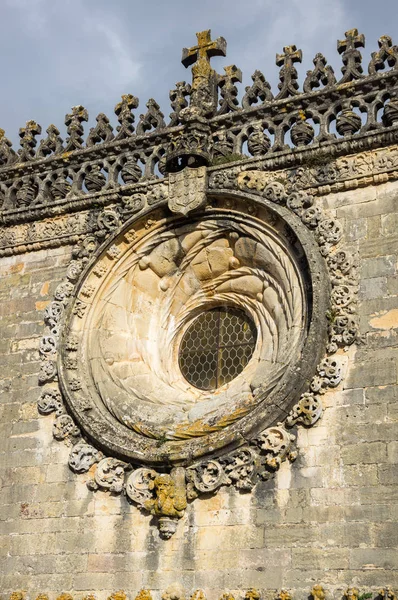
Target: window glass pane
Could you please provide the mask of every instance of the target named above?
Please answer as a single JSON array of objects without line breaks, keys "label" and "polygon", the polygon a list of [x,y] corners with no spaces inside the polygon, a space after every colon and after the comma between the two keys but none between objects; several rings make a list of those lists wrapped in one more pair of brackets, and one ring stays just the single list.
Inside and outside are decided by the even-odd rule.
[{"label": "window glass pane", "polygon": [[239,375],[251,359],[255,346],[257,335],[255,325],[243,311],[227,307],[221,307],[204,312],[196,318],[188,328],[181,343],[179,355],[179,363],[181,371],[186,380],[197,388],[205,390],[215,389],[227,383]]}]

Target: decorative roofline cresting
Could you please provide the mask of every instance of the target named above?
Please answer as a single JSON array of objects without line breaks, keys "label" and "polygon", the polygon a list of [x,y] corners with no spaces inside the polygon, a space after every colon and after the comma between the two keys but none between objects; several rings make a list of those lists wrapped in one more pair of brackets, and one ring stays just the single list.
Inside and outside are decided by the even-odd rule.
[{"label": "decorative roofline cresting", "polygon": [[210,31],[199,32],[197,45],[183,51],[183,65],[192,65],[192,86],[181,80],[170,93],[172,111],[168,125],[155,99],[149,100],[134,129],[135,116],[132,111],[138,107],[139,100],[131,94],[124,95],[114,109],[119,123],[115,132],[107,116],[101,113],[97,116],[97,125],[90,130],[84,142],[84,124],[89,118],[84,106],[75,106],[65,119],[67,134],[65,142],[54,124],[46,129],[47,136],[38,141],[43,128],[33,120],[20,129],[21,147],[16,152],[2,130],[0,144],[0,186],[1,220],[3,224],[24,222],[89,207],[98,202],[98,196],[105,203],[112,201],[112,193],[125,193],[163,177],[166,173],[184,168],[188,159],[191,166],[241,159],[254,168],[260,161],[267,170],[301,165],[389,145],[398,142],[398,48],[385,34],[378,40],[379,50],[373,52],[365,75],[359,48],[365,45],[365,38],[354,29],[346,32],[344,40],[338,42],[338,50],[342,57],[342,77],[337,76],[322,54],[317,54],[300,90],[295,63],[302,61],[302,53],[294,45],[285,47],[275,60],[280,67],[278,92],[274,95],[263,74],[255,70],[252,86],[247,86],[240,104],[238,85],[242,77],[240,69],[234,65],[226,67],[224,75],[218,75],[209,64],[212,56],[226,56],[226,43],[223,37],[211,42]]},{"label": "decorative roofline cresting", "polygon": [[[73,244],[72,259],[65,278],[45,312],[47,330],[40,347],[42,362],[39,380],[44,387],[38,406],[42,413],[55,412],[54,437],[71,445],[69,465],[77,473],[90,473],[89,488],[123,494],[157,518],[162,536],[171,537],[191,500],[227,485],[250,491],[259,479],[269,479],[284,461],[297,457],[294,445],[296,425],[311,426],[322,416],[322,393],[339,385],[344,374],[340,355],[358,339],[356,260],[344,243],[342,225],[317,205],[315,196],[398,178],[398,49],[387,35],[381,37],[364,76],[360,48],[364,46],[364,37],[351,29],[337,45],[343,64],[340,80],[319,53],[300,90],[295,64],[303,59],[295,45],[285,47],[275,60],[280,68],[278,91],[274,96],[262,72],[256,71],[239,104],[240,69],[232,64],[221,77],[210,65],[211,56],[226,56],[225,39],[211,40],[210,30],[197,34],[197,45],[183,50],[183,65],[192,67],[192,85],[181,80],[170,94],[172,109],[168,125],[156,101],[150,98],[134,129],[138,98],[125,94],[115,110],[119,124],[114,132],[108,118],[100,113],[84,144],[83,123],[89,119],[85,108],[77,105],[66,118],[67,136],[65,143],[52,124],[37,148],[41,127],[32,120],[20,131],[21,149],[16,153],[3,135],[0,145],[0,189],[2,197],[0,252],[4,255],[61,244]],[[144,419],[135,422],[126,404],[115,405],[106,379],[116,378],[118,358],[108,351],[101,357],[88,355],[86,348],[95,345],[85,334],[106,321],[106,308],[96,308],[98,290],[116,290],[124,262],[143,279],[129,279],[129,290],[156,286],[156,299],[170,309],[186,291],[176,285],[204,250],[222,238],[227,266],[199,289],[185,294],[193,311],[233,297],[233,306],[245,305],[276,339],[287,337],[278,308],[290,314],[297,361],[278,358],[269,395],[275,403],[265,416],[257,409],[266,396],[265,384],[257,375],[244,382],[245,400],[231,413],[209,420],[191,419],[189,428],[167,420],[167,427],[149,428]],[[99,392],[111,414],[133,430],[123,433],[119,423],[109,432],[97,406],[90,399]],[[113,295],[110,303],[125,311],[127,291],[122,299]],[[284,394],[271,396],[277,380]],[[271,300],[266,289],[273,287],[279,301]],[[251,416],[248,406],[251,400],[258,402]],[[167,316],[162,313],[162,329],[167,330]],[[172,369],[163,369],[163,385]],[[165,366],[155,359],[155,370]],[[290,387],[283,381],[291,374]]]}]

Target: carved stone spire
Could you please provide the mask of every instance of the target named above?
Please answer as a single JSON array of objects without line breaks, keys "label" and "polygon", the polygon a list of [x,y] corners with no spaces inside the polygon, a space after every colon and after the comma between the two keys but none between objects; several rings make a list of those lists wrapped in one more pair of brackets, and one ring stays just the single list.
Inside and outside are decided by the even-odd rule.
[{"label": "carved stone spire", "polygon": [[279,76],[280,80],[278,87],[280,91],[276,98],[279,99],[297,95],[299,87],[297,81],[298,76],[297,71],[294,66],[294,63],[298,62],[302,63],[302,51],[297,49],[295,45],[283,47],[283,54],[276,54],[276,65],[282,67]]},{"label": "carved stone spire", "polygon": [[137,128],[137,135],[143,135],[147,131],[152,129],[156,130],[158,129],[162,129],[166,126],[164,120],[164,116],[160,109],[158,103],[151,97],[146,104],[148,110],[145,115],[140,115],[140,119]]},{"label": "carved stone spire", "polygon": [[217,75],[210,65],[210,58],[214,56],[226,56],[226,41],[222,36],[213,41],[211,39],[211,30],[206,30],[196,34],[198,43],[197,45],[190,48],[184,48],[182,55],[182,63],[186,68],[193,64],[192,73],[192,84],[191,101],[190,105],[193,106],[204,116],[210,117],[215,113],[217,105]]},{"label": "carved stone spire", "polygon": [[135,118],[132,110],[138,107],[139,103],[139,99],[131,94],[122,95],[121,101],[115,106],[115,113],[118,118],[119,124],[116,129],[118,133],[116,136],[117,141],[118,140],[124,139],[132,135],[134,131],[134,127],[133,125]]},{"label": "carved stone spire", "polygon": [[379,38],[378,42],[379,50],[371,54],[371,62],[370,60],[368,71],[370,75],[376,74],[376,72],[385,68],[387,63],[390,68],[398,68],[398,46],[393,46],[391,37],[387,35],[384,35]]},{"label": "carved stone spire", "polygon": [[250,108],[252,104],[256,103],[260,100],[264,103],[272,100],[273,96],[269,82],[265,78],[262,72],[257,69],[252,76],[253,84],[245,88],[245,95],[243,96],[242,103],[243,108],[246,109]]},{"label": "carved stone spire", "polygon": [[12,148],[12,143],[5,135],[5,131],[2,129],[0,129],[0,167],[9,166],[17,161],[17,154]]},{"label": "carved stone spire", "polygon": [[57,154],[63,151],[63,141],[60,136],[60,132],[56,126],[52,124],[50,124],[46,131],[47,135],[45,139],[41,140],[37,153],[37,158],[42,158],[52,154]]},{"label": "carved stone spire", "polygon": [[325,57],[321,53],[317,53],[313,60],[314,68],[312,71],[307,71],[307,75],[303,87],[304,93],[310,93],[314,88],[319,87],[321,83],[326,87],[336,84],[336,80],[332,66],[326,64],[327,62]]},{"label": "carved stone spire", "polygon": [[220,108],[217,114],[224,114],[228,112],[235,112],[238,108],[239,102],[237,98],[238,94],[238,90],[234,83],[242,81],[242,71],[235,65],[231,65],[224,68],[225,75],[219,77],[219,86],[221,91]]},{"label": "carved stone spire", "polygon": [[356,48],[365,46],[365,38],[363,34],[358,34],[358,30],[354,28],[345,33],[345,40],[339,41],[337,43],[337,49],[340,54],[342,54],[343,65],[342,69],[343,76],[339,83],[340,84],[361,78],[363,71],[361,64],[362,60],[361,52]]},{"label": "carved stone spire", "polygon": [[26,124],[25,128],[20,128],[19,133],[21,140],[20,142],[21,148],[18,153],[19,157],[18,161],[23,162],[33,160],[35,156],[35,148],[37,144],[36,136],[40,135],[42,130],[41,126],[34,121],[30,119]]},{"label": "carved stone spire", "polygon": [[179,124],[180,120],[179,116],[181,111],[188,106],[188,103],[185,96],[189,96],[191,92],[191,86],[184,81],[176,83],[175,89],[171,90],[169,95],[173,111],[170,115],[170,121],[169,126],[174,126]]},{"label": "carved stone spire", "polygon": [[113,129],[109,122],[108,117],[104,113],[100,113],[96,118],[97,124],[95,127],[90,129],[89,135],[86,144],[88,148],[102,142],[109,142],[114,138]]},{"label": "carved stone spire", "polygon": [[84,121],[88,121],[88,112],[82,105],[78,105],[73,107],[72,108],[72,112],[65,117],[65,123],[69,136],[66,140],[66,144],[65,151],[67,152],[82,148],[83,142],[83,135],[84,131],[82,123]]}]

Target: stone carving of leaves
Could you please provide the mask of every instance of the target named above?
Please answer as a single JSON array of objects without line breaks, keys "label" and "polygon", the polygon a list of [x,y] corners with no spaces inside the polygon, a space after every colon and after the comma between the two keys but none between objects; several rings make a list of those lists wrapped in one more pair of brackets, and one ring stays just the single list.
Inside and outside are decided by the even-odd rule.
[{"label": "stone carving of leaves", "polygon": [[40,384],[42,384],[53,380],[57,373],[57,369],[55,361],[42,361],[41,366],[38,378]]},{"label": "stone carving of leaves", "polygon": [[94,490],[100,488],[116,493],[120,493],[124,487],[124,474],[127,467],[126,463],[114,458],[103,458],[98,464],[93,480],[88,483],[89,487]]},{"label": "stone carving of leaves", "polygon": [[297,214],[301,214],[304,209],[310,208],[313,204],[313,198],[304,192],[294,192],[289,195],[286,201],[287,206]]},{"label": "stone carving of leaves", "polygon": [[311,229],[315,229],[322,217],[322,213],[318,207],[311,207],[302,212],[301,218],[304,224]]},{"label": "stone carving of leaves", "polygon": [[340,223],[334,219],[324,219],[318,224],[317,233],[317,237],[319,245],[335,245],[341,239],[343,231]]},{"label": "stone carving of leaves", "polygon": [[129,498],[138,504],[144,505],[146,501],[151,499],[153,497],[152,486],[153,481],[158,474],[154,469],[140,468],[133,471],[126,480],[126,493]]},{"label": "stone carving of leaves", "polygon": [[212,460],[205,463],[202,463],[196,467],[187,471],[187,476],[197,490],[203,493],[213,492],[228,481],[224,470],[219,461]]},{"label": "stone carving of leaves", "polygon": [[279,204],[284,204],[286,199],[286,194],[284,185],[281,182],[273,181],[266,185],[263,194],[266,199]]},{"label": "stone carving of leaves", "polygon": [[47,335],[40,339],[40,348],[39,346],[40,353],[44,355],[55,354],[57,347],[57,340],[55,336],[51,335]]},{"label": "stone carving of leaves", "polygon": [[294,459],[296,455],[296,453],[292,451],[292,444],[296,438],[284,429],[279,423],[278,426],[268,428],[258,436],[256,441],[260,448],[263,455],[263,461],[266,471],[260,474],[266,480],[269,476],[268,468],[271,472],[277,470],[282,462],[287,458]]},{"label": "stone carving of leaves", "polygon": [[333,288],[332,293],[332,303],[339,309],[347,307],[354,302],[354,293],[353,289],[349,286],[345,285],[340,285]]},{"label": "stone carving of leaves", "polygon": [[320,398],[312,393],[306,392],[301,397],[298,403],[293,408],[289,414],[285,422],[286,426],[291,427],[299,423],[309,427],[313,425],[318,421],[322,414],[322,404]]},{"label": "stone carving of leaves", "polygon": [[84,318],[83,317],[87,308],[87,304],[86,304],[80,300],[76,300],[76,301],[73,308],[73,314],[80,318]]},{"label": "stone carving of leaves", "polygon": [[82,271],[83,267],[83,266],[80,261],[72,260],[69,265],[67,271],[67,278],[68,280],[73,282],[77,281],[78,278]]},{"label": "stone carving of leaves", "polygon": [[43,391],[38,401],[38,409],[40,413],[44,414],[48,414],[54,411],[58,417],[63,411],[62,397],[60,393],[57,389],[49,388]]},{"label": "stone carving of leaves", "polygon": [[102,453],[92,446],[84,442],[78,442],[71,450],[69,457],[68,463],[71,469],[75,472],[81,473],[86,472],[90,469],[92,465],[100,461],[103,457]]},{"label": "stone carving of leaves", "polygon": [[55,439],[59,440],[63,440],[70,436],[77,437],[80,433],[79,429],[75,424],[73,420],[70,416],[66,414],[62,414],[55,419],[53,426],[53,435]]},{"label": "stone carving of leaves", "polygon": [[62,314],[64,308],[62,303],[58,301],[53,301],[46,307],[44,315],[44,320],[51,326],[59,321]]},{"label": "stone carving of leaves", "polygon": [[239,450],[228,457],[228,461],[225,467],[225,471],[228,483],[233,483],[237,488],[249,490],[253,488],[257,471],[256,467],[257,463],[257,453],[251,448],[247,447]]},{"label": "stone carving of leaves", "polygon": [[74,288],[73,284],[68,281],[61,283],[57,288],[54,295],[55,300],[60,302],[64,302],[71,296],[74,289]]}]

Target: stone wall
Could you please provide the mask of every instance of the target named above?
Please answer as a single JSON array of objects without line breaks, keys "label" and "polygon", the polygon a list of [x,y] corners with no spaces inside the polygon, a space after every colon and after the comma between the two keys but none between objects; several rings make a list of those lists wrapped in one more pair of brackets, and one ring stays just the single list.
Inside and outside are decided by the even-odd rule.
[{"label": "stone wall", "polygon": [[1,514],[2,521],[0,583],[4,597],[14,590],[26,590],[32,598],[43,592],[54,598],[65,590],[78,598],[90,592],[102,600],[117,589],[124,589],[132,600],[141,588],[151,589],[155,599],[172,583],[182,584],[188,594],[201,587],[210,600],[220,597],[226,590],[241,599],[248,588],[258,588],[263,598],[273,598],[282,587],[290,591],[295,598],[306,599],[314,583],[323,584],[329,597],[340,598],[348,585],[376,593],[381,586],[398,586],[397,558],[398,520],[398,423],[397,360],[398,300],[397,267],[398,245],[398,183],[391,183],[322,196],[315,202],[341,221],[348,246],[360,255],[360,310],[361,341],[346,352],[339,351],[347,373],[338,388],[323,395],[324,413],[322,418],[312,429],[298,429],[299,456],[294,463],[284,462],[273,480],[258,483],[251,494],[224,487],[216,496],[202,497],[190,504],[171,540],[162,540],[152,518],[127,502],[126,498],[101,491],[93,493],[85,487],[90,474],[76,475],[67,466],[69,447],[52,438],[52,420],[37,414],[39,358],[38,345],[44,329],[43,312],[64,276],[72,253],[69,246],[1,258],[0,294],[1,298]]}]

